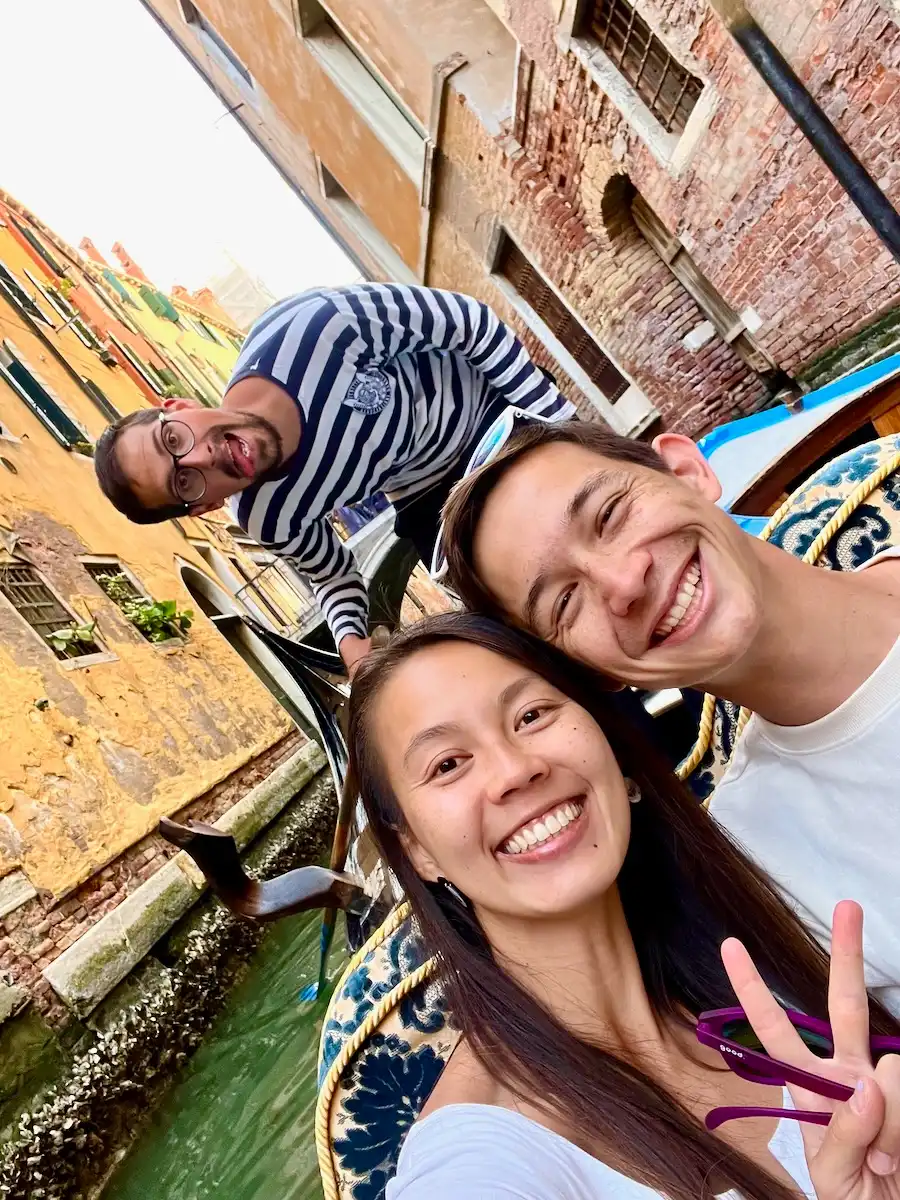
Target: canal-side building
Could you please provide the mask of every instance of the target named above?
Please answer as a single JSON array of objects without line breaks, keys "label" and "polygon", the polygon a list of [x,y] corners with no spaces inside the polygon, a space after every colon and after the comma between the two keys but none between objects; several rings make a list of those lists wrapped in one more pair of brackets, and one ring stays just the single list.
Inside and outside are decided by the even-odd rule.
[{"label": "canal-side building", "polygon": [[[456,288],[480,296],[517,327],[538,360],[552,368],[586,414],[629,434],[667,427],[693,433],[769,403],[773,392],[793,378],[816,383],[883,350],[894,338],[900,271],[703,0],[372,0],[364,5],[351,0],[142,0],[240,121],[371,276]],[[877,0],[756,0],[754,15],[888,196],[900,200],[900,31],[896,6]]]},{"label": "canal-side building", "polygon": [[[23,1010],[55,1025],[85,1016],[146,951],[121,906],[155,884],[174,852],[155,832],[160,816],[179,814],[214,821],[276,775],[287,798],[323,761],[286,709],[286,683],[256,655],[252,638],[238,629],[223,637],[210,617],[245,612],[279,631],[295,630],[311,610],[308,592],[243,536],[237,541],[219,515],[136,528],[113,510],[97,488],[91,457],[94,442],[109,420],[152,404],[192,381],[186,364],[197,358],[196,388],[218,401],[216,362],[224,375],[236,355],[239,335],[203,298],[169,298],[131,271],[88,263],[5,193],[0,211],[0,869],[0,1060],[16,1064],[14,1022]],[[78,949],[90,938],[106,947],[107,972],[77,978]],[[0,1129],[7,1099],[26,1083],[0,1071]]]},{"label": "canal-side building", "polygon": [[[113,349],[126,358],[125,368],[137,373],[137,380],[152,404],[169,394],[193,395],[207,405],[219,404],[244,335],[219,305],[208,288],[192,293],[176,284],[168,295],[157,288],[119,242],[112,249],[119,262],[113,267],[88,237],[79,244],[86,259],[75,268],[87,288],[102,295],[150,346],[165,366],[149,364],[117,337],[112,337]],[[77,301],[81,291],[73,294]]]}]

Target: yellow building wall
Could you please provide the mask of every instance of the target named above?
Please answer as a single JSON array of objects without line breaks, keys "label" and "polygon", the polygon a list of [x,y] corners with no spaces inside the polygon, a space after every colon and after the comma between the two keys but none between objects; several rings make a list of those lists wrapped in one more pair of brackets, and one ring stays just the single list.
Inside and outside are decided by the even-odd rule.
[{"label": "yellow building wall", "polygon": [[[38,374],[50,380],[51,373],[65,381],[60,396],[66,408],[94,439],[109,423],[95,404],[75,386],[62,369],[47,353],[46,349],[4,299],[0,296],[0,321],[3,338],[11,340]],[[77,373],[94,381],[122,415],[147,405],[143,395],[120,367],[105,367],[96,353],[84,345],[70,327],[55,334],[48,326],[40,325],[42,331],[52,337],[57,347]],[[25,270],[46,286],[57,286],[58,282],[43,271],[5,228],[0,227],[0,258],[31,295],[37,293],[25,274]],[[62,324],[62,319],[41,296],[37,294],[36,301],[57,327]],[[30,422],[44,433],[44,426],[20,403],[20,407]]]},{"label": "yellow building wall", "polygon": [[[140,283],[117,271],[116,276],[137,306],[129,309],[129,315],[144,335],[172,357],[181,374],[189,376],[179,360],[179,356],[187,356],[194,369],[199,371],[208,384],[221,398],[238,356],[238,351],[213,319],[202,315],[198,316],[220,336],[222,344],[208,340],[190,326],[184,319],[184,314],[197,321],[198,315],[177,301],[169,298],[174,307],[182,316],[182,323],[178,324],[157,315],[148,307],[139,292]],[[236,338],[242,336],[239,330],[235,329],[231,331]],[[201,359],[201,366],[191,360],[197,358]]]},{"label": "yellow building wall", "polygon": [[[36,887],[59,898],[152,829],[161,815],[173,813],[268,748],[293,727],[284,712],[207,619],[195,609],[195,622],[183,647],[158,647],[148,643],[90,578],[79,561],[81,554],[118,558],[155,599],[175,599],[181,608],[194,607],[177,571],[179,559],[205,571],[204,562],[174,524],[135,527],[114,511],[97,488],[90,459],[62,448],[4,380],[0,379],[0,423],[11,437],[0,436],[0,557],[7,562],[11,546],[38,568],[61,599],[85,622],[96,619],[98,638],[111,659],[80,668],[60,661],[4,598],[0,598],[0,876],[20,867]],[[7,339],[94,438],[107,421],[0,296],[0,339]],[[51,336],[78,372],[95,379],[115,406],[125,413],[146,405],[138,389],[120,369],[109,369],[69,331]],[[21,279],[23,266],[38,274],[4,229],[0,229],[0,256]]]}]

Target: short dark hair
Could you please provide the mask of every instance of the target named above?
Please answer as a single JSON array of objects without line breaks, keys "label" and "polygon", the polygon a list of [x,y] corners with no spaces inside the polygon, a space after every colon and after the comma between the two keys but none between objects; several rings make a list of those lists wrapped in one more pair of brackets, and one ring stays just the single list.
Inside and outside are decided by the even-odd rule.
[{"label": "short dark hair", "polygon": [[94,466],[100,488],[116,509],[131,521],[138,524],[152,524],[187,515],[190,507],[182,503],[165,505],[151,508],[144,505],[134,493],[131,483],[124,473],[119,462],[116,448],[121,435],[131,427],[153,423],[159,420],[159,410],[150,408],[127,414],[106,428],[97,441],[94,452]]},{"label": "short dark hair", "polygon": [[508,444],[497,458],[457,484],[452,490],[443,508],[444,529],[443,548],[448,566],[448,582],[470,610],[502,619],[509,617],[476,572],[474,564],[474,540],[488,497],[512,466],[541,446],[559,442],[578,445],[608,459],[630,463],[663,473],[669,472],[664,460],[649,444],[614,433],[594,422],[574,420],[550,423],[537,421],[525,424],[513,434]]}]

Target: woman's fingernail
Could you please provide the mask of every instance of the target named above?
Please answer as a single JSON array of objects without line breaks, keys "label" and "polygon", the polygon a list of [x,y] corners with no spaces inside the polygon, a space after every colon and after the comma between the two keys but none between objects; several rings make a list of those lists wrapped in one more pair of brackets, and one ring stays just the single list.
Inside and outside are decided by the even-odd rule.
[{"label": "woman's fingernail", "polygon": [[865,1111],[868,1101],[868,1088],[866,1078],[862,1078],[857,1081],[854,1093],[850,1100],[850,1106],[856,1114],[861,1114]]},{"label": "woman's fingernail", "polygon": [[867,1159],[870,1169],[879,1175],[884,1176],[892,1175],[896,1173],[898,1168],[898,1159],[887,1154],[879,1150],[873,1150],[868,1153]]}]

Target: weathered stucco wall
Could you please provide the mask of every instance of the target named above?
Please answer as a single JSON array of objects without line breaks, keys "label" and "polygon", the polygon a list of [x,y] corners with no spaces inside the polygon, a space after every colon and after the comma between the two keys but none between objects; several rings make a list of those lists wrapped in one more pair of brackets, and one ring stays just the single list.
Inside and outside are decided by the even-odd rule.
[{"label": "weathered stucco wall", "polygon": [[[0,553],[10,562],[10,550],[38,568],[63,601],[85,622],[96,619],[99,640],[109,659],[86,667],[61,662],[4,598],[0,603],[0,877],[19,867],[36,888],[58,898],[154,828],[160,815],[177,810],[279,740],[292,725],[280,707],[209,622],[200,613],[183,646],[158,647],[148,643],[93,581],[79,560],[82,555],[110,556],[129,568],[149,595],[193,607],[177,573],[177,555],[205,571],[204,563],[174,525],[135,527],[117,514],[98,491],[90,459],[62,449],[16,393],[0,379],[0,424],[9,436],[0,438],[0,495]],[[5,300],[0,297],[0,339],[11,339],[27,363],[95,438],[107,421]],[[108,369],[69,332],[51,336],[79,374],[93,376],[121,412],[131,411],[143,404],[142,395],[120,369]],[[17,274],[23,265],[15,246],[2,242],[0,256]]]}]

